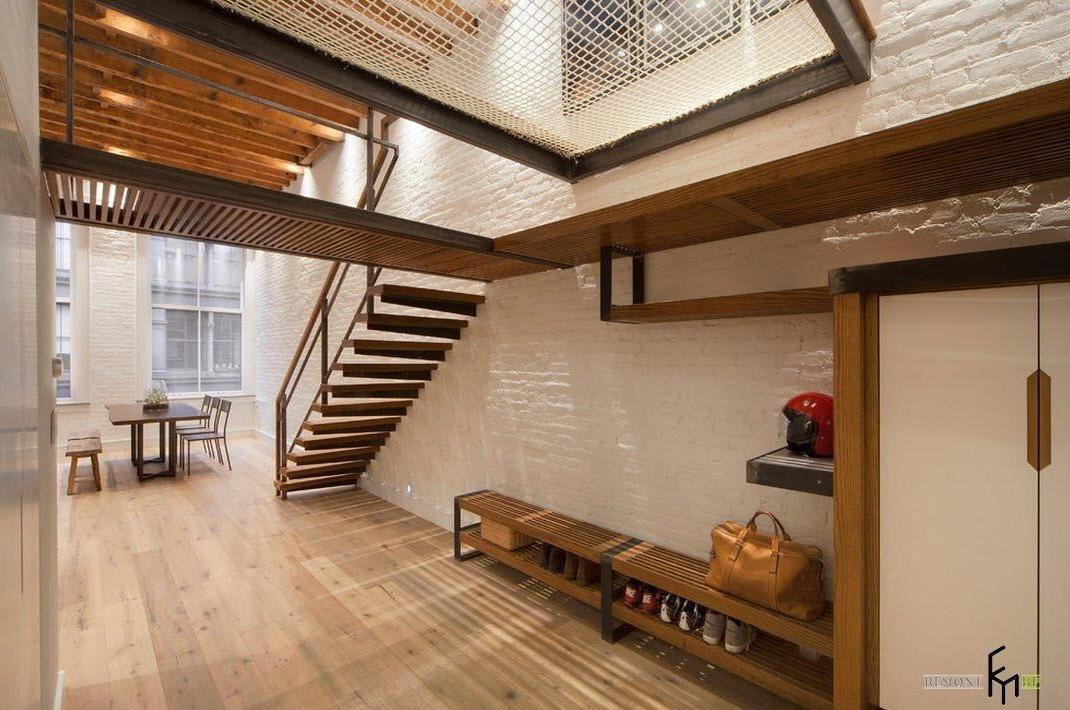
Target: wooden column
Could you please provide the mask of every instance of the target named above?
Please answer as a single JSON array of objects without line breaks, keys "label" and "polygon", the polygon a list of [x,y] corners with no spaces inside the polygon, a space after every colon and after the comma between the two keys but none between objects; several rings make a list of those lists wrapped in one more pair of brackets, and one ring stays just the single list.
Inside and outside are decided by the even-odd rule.
[{"label": "wooden column", "polygon": [[836,562],[834,639],[834,707],[839,708],[860,708],[878,704],[878,583],[879,579],[878,422],[878,297],[848,292],[833,298],[834,328],[835,464],[834,489],[834,539]]}]

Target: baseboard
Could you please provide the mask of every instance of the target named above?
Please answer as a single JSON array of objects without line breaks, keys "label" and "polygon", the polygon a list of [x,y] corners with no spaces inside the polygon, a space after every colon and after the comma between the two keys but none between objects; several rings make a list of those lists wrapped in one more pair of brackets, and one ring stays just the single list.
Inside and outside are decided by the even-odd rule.
[{"label": "baseboard", "polygon": [[64,690],[65,672],[64,670],[58,670],[57,675],[53,703],[53,710],[62,710]]}]

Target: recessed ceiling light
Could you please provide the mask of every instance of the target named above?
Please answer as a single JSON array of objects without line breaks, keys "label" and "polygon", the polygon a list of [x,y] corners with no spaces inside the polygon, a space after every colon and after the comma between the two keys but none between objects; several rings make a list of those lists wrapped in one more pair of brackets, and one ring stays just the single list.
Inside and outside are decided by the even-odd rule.
[{"label": "recessed ceiling light", "polygon": [[663,23],[659,22],[658,23],[654,25],[653,30],[655,33],[660,33],[664,31],[665,27]]},{"label": "recessed ceiling light", "polygon": [[696,8],[701,9],[705,7],[707,3],[706,4],[706,0],[698,0],[695,5]]},{"label": "recessed ceiling light", "polygon": [[622,58],[627,56],[627,52],[623,49],[618,49],[616,53],[618,57],[622,57]]}]

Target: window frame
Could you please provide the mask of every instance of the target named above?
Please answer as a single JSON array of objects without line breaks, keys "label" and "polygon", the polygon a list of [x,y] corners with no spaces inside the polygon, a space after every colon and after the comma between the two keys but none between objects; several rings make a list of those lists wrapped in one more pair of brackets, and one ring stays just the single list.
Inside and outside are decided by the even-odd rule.
[{"label": "window frame", "polygon": [[[241,273],[239,280],[239,308],[201,304],[201,299],[204,262],[208,244],[204,241],[185,239],[164,234],[152,235],[140,235],[138,242],[139,321],[141,325],[139,341],[145,344],[139,363],[139,380],[146,389],[157,377],[153,366],[154,348],[154,313],[155,309],[180,311],[196,313],[196,390],[168,393],[172,399],[199,398],[206,394],[237,396],[249,394],[255,366],[250,349],[250,328],[252,317],[249,306],[251,250],[240,247],[232,247],[239,250]],[[212,312],[240,316],[241,334],[239,341],[241,350],[240,381],[239,389],[204,390],[204,357],[202,335],[203,315]],[[153,238],[174,239],[197,244],[195,296],[196,304],[154,303],[152,295],[153,274],[152,253]]]},{"label": "window frame", "polygon": [[[70,336],[69,352],[71,361],[69,370],[70,382],[70,397],[59,397],[57,384],[56,401],[58,405],[80,404],[88,402],[90,362],[88,324],[89,298],[89,229],[85,226],[57,220],[53,237],[58,242],[60,230],[66,230],[70,242],[69,285],[68,296],[62,297],[55,291],[53,301],[56,306],[62,303],[69,304]],[[53,339],[54,346],[59,336],[57,330]],[[58,350],[52,355],[59,356]],[[54,319],[59,313],[54,313]]]}]

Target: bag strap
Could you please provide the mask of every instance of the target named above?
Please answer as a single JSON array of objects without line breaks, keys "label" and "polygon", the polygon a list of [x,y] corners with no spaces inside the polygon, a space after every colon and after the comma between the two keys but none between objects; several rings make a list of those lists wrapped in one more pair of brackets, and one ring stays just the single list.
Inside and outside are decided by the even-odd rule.
[{"label": "bag strap", "polygon": [[764,515],[770,518],[774,526],[774,537],[778,536],[782,538],[786,541],[790,541],[792,539],[779,519],[771,512],[763,510],[758,510],[751,518],[745,526],[745,530],[757,530],[757,524],[756,522],[759,517]]}]

